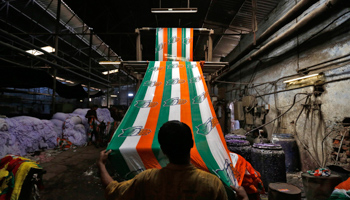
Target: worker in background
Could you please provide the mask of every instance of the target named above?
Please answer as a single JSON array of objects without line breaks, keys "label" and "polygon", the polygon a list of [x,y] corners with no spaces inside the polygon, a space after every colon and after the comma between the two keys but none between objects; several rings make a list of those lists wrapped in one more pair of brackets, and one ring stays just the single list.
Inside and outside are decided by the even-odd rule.
[{"label": "worker in background", "polygon": [[113,106],[110,108],[110,112],[112,119],[113,117],[114,122],[113,123],[113,134],[115,130],[116,130],[120,123],[122,119],[122,117],[121,113],[118,109],[117,107]]},{"label": "worker in background", "polygon": [[[193,145],[192,133],[190,127],[184,123],[177,121],[168,121],[159,129],[158,139],[162,152],[169,158],[170,163],[161,169],[149,169],[142,172],[130,180],[122,182],[115,181],[108,173],[105,166],[108,156],[112,150],[100,152],[100,157],[97,163],[100,171],[102,184],[105,188],[106,199],[110,200],[145,199],[158,199],[162,200],[181,199],[190,199],[227,200],[227,195],[223,183],[217,176],[196,168],[190,162],[190,151]],[[248,196],[243,187],[235,188],[231,186],[236,192],[238,200],[248,200]]]},{"label": "worker in background", "polygon": [[88,118],[89,128],[87,133],[88,135],[88,145],[90,145],[91,144],[93,140],[93,136],[95,136],[95,145],[98,146],[99,139],[98,134],[98,127],[97,122],[99,122],[98,117],[97,119],[97,114],[96,109],[97,111],[98,107],[97,105],[93,105],[91,109],[87,111],[85,117]]}]

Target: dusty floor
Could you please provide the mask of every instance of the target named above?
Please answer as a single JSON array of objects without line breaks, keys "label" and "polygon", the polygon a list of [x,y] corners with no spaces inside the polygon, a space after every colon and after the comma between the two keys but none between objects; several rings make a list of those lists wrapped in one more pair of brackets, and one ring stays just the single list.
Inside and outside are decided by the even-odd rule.
[{"label": "dusty floor", "polygon": [[44,189],[40,191],[41,200],[78,200],[82,199],[87,200],[100,200],[104,199],[104,194],[100,183],[100,179],[97,176],[97,168],[95,164],[100,152],[104,148],[97,148],[94,146],[87,146],[61,152],[52,150],[46,151],[44,155],[41,156],[43,161],[40,165],[46,170],[46,174],[43,175],[43,179]]},{"label": "dusty floor", "polygon": [[[80,199],[89,200],[104,200],[104,195],[103,190],[98,176],[97,167],[95,163],[99,156],[99,152],[105,148],[96,148],[94,145],[71,149],[66,151],[50,150],[43,152],[38,156],[32,157],[32,159],[37,160],[47,173],[43,175],[43,183],[45,188],[40,191],[41,200],[82,200]],[[301,179],[301,172],[296,173],[287,173],[287,182],[298,187],[303,191],[303,187]],[[261,195],[261,200],[266,200],[268,199],[267,195]],[[302,191],[302,199],[306,199],[304,194]]]}]

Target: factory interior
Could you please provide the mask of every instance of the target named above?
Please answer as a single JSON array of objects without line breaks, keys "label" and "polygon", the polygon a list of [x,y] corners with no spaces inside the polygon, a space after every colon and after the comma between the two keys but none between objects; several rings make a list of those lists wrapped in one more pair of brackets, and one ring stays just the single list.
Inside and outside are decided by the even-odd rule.
[{"label": "factory interior", "polygon": [[[133,178],[136,174],[153,166],[164,167],[161,151],[156,137],[160,126],[167,121],[178,120],[187,123],[193,132],[196,153],[191,152],[191,161],[195,166],[218,176],[225,186],[234,185],[243,186],[251,200],[305,199],[309,200],[350,199],[350,103],[350,94],[350,52],[350,0],[127,0],[0,0],[0,199],[106,199],[96,164],[102,150],[110,149],[114,152],[106,165],[113,178],[122,181]],[[142,151],[135,150],[147,140],[155,142]],[[25,174],[20,178],[22,163],[30,163]],[[133,144],[135,138],[139,138],[137,146]],[[240,162],[248,163],[242,169]],[[97,118],[90,116],[92,110]],[[200,158],[202,163],[194,163]]]}]

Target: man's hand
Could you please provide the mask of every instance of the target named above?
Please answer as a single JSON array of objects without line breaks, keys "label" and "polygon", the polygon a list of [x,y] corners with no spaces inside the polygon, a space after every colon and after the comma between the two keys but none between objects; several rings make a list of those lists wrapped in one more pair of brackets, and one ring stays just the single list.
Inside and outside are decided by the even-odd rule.
[{"label": "man's hand", "polygon": [[240,186],[237,188],[233,186],[229,186],[236,192],[237,199],[240,200],[249,200],[248,196],[245,190],[242,186]]},{"label": "man's hand", "polygon": [[98,162],[97,160],[97,164],[101,165],[99,164],[101,164],[105,165],[108,159],[108,155],[113,151],[111,150],[108,151],[104,150],[100,152],[100,156]]},{"label": "man's hand", "polygon": [[100,171],[102,185],[105,187],[107,187],[109,183],[113,181],[112,177],[109,175],[106,169],[105,165],[107,161],[108,157],[108,155],[113,151],[111,150],[108,151],[104,150],[100,152],[100,157],[97,162],[97,165]]}]

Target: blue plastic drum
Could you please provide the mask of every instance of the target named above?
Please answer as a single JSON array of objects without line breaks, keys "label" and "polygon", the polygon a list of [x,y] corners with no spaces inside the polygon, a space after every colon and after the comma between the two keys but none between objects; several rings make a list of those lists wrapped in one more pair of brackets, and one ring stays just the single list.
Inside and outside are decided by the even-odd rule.
[{"label": "blue plastic drum", "polygon": [[285,156],[284,152],[280,144],[262,143],[255,143],[251,151],[251,163],[255,170],[261,173],[261,178],[263,182],[265,190],[268,190],[269,183],[282,182],[286,182]]},{"label": "blue plastic drum", "polygon": [[228,140],[233,140],[231,139],[236,140],[246,140],[246,136],[242,135],[227,134],[226,136],[225,134],[225,139]]},{"label": "blue plastic drum", "polygon": [[274,134],[272,137],[272,143],[281,145],[283,150],[285,154],[285,158],[286,172],[295,172],[300,171],[300,156],[298,146],[294,137],[292,134]]},{"label": "blue plastic drum", "polygon": [[244,158],[249,162],[251,162],[251,146],[249,142],[250,141],[245,140],[229,139],[231,140],[226,140],[226,144],[227,144],[229,150],[232,152],[236,153],[240,155]]}]

